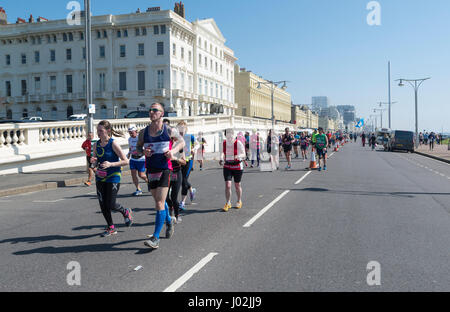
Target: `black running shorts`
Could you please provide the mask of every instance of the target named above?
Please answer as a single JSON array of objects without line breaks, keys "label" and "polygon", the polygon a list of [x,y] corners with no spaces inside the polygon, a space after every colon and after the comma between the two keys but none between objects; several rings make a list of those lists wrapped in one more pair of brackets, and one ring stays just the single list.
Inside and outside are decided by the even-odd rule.
[{"label": "black running shorts", "polygon": [[169,187],[170,185],[170,175],[171,171],[168,169],[147,169],[148,185],[149,189],[155,189],[159,187]]},{"label": "black running shorts", "polygon": [[242,178],[243,172],[243,170],[232,170],[227,168],[223,168],[223,173],[225,181],[232,181],[234,177],[234,182],[236,183],[240,183]]}]

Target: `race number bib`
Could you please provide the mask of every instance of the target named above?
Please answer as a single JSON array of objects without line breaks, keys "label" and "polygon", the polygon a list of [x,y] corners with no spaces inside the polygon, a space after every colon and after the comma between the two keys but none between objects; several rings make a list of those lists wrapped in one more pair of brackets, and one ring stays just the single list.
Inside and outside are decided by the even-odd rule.
[{"label": "race number bib", "polygon": [[163,141],[165,142],[146,143],[144,145],[144,149],[146,148],[150,148],[152,152],[152,154],[163,154],[168,151],[169,151],[170,142],[168,141]]},{"label": "race number bib", "polygon": [[102,169],[97,169],[96,175],[100,178],[103,178],[107,177],[107,171],[101,170]]},{"label": "race number bib", "polygon": [[151,182],[158,181],[160,180],[162,176],[162,172],[158,172],[156,173],[150,173],[149,176],[149,181]]},{"label": "race number bib", "polygon": [[177,181],[178,179],[178,174],[176,173],[171,173],[170,178],[171,181]]}]

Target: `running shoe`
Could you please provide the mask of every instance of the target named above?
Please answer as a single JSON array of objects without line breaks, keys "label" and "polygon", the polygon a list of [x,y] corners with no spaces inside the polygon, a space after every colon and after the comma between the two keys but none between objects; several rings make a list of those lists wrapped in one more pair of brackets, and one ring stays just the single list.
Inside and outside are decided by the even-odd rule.
[{"label": "running shoe", "polygon": [[156,249],[160,246],[159,245],[160,240],[153,236],[152,236],[148,239],[150,240],[145,241],[144,244],[145,245],[150,248],[155,249]]},{"label": "running shoe", "polygon": [[185,203],[184,202],[180,202],[179,205],[179,209],[183,211],[185,211],[186,210],[185,205]]},{"label": "running shoe", "polygon": [[237,202],[235,208],[238,209],[242,208],[242,204],[243,206],[242,201],[238,201],[240,202]]},{"label": "running shoe", "polygon": [[327,170],[327,166],[324,166],[323,169],[324,171]]},{"label": "running shoe", "polygon": [[105,231],[105,232],[100,235],[103,237],[105,237],[117,234],[117,231],[114,226],[110,226],[112,227],[108,227]]},{"label": "running shoe", "polygon": [[176,218],[176,223],[178,224],[182,222],[182,218],[179,216],[177,217]]},{"label": "running shoe", "polygon": [[137,189],[133,194],[133,196],[139,196],[143,194],[142,190]]},{"label": "running shoe", "polygon": [[168,239],[172,237],[174,233],[174,218],[171,217],[171,219],[170,223],[166,223],[166,238]]},{"label": "running shoe", "polygon": [[227,211],[231,208],[231,204],[227,203],[226,203],[222,210],[225,212],[229,212]]},{"label": "running shoe", "polygon": [[87,186],[91,186],[92,182],[91,184],[91,181],[87,181],[83,183]]},{"label": "running shoe", "polygon": [[189,193],[191,202],[194,201],[196,192],[196,189],[194,188],[190,188],[192,189]]},{"label": "running shoe", "polygon": [[131,226],[133,222],[132,210],[130,208],[126,208],[126,212],[124,216],[125,225],[128,227],[132,227]]},{"label": "running shoe", "polygon": [[319,165],[318,171],[321,171],[322,169]]}]

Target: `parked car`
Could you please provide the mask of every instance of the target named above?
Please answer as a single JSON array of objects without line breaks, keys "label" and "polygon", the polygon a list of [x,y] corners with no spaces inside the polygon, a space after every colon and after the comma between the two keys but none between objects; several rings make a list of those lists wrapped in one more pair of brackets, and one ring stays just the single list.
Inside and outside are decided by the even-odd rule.
[{"label": "parked car", "polygon": [[81,121],[86,119],[87,118],[87,114],[75,114],[70,116],[69,115],[68,120],[73,121]]},{"label": "parked car", "polygon": [[26,117],[22,118],[22,120],[27,121],[41,121],[43,120],[42,117],[36,116],[32,116],[34,117]]},{"label": "parked car", "polygon": [[410,131],[393,130],[391,134],[391,137],[388,143],[388,147],[389,151],[400,150],[404,150],[408,151],[412,153],[414,152],[414,139],[415,137],[414,132]]},{"label": "parked car", "polygon": [[147,111],[132,111],[130,112],[123,117],[125,118],[148,118],[149,116],[149,112]]}]

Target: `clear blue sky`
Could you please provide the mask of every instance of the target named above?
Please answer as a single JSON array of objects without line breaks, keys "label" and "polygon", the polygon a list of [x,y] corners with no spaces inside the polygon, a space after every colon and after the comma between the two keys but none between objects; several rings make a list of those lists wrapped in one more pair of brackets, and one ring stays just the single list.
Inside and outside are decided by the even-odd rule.
[{"label": "clear blue sky", "polygon": [[[289,87],[294,103],[311,103],[311,96],[325,95],[329,97],[332,105],[356,105],[357,116],[367,118],[379,101],[387,102],[387,61],[392,61],[392,79],[433,77],[423,84],[419,92],[419,129],[450,132],[450,0],[379,0],[381,7],[381,26],[369,26],[366,21],[368,0],[280,0],[276,1],[260,0],[185,0],[187,20],[214,18],[227,40],[227,45],[234,50],[240,66],[272,80],[290,80]],[[66,5],[69,1],[53,0],[30,1],[18,0],[0,0],[0,5],[6,9],[9,22],[15,22],[17,17],[42,16],[51,19],[63,19],[67,14]],[[402,88],[392,81],[392,100],[399,102],[393,106],[392,113],[393,128],[414,130],[414,91],[409,85]],[[173,9],[175,0],[91,0],[93,15],[131,13],[138,8],[145,9],[151,6],[159,6],[163,9]],[[384,125],[387,125],[387,113],[384,114]]]}]

